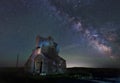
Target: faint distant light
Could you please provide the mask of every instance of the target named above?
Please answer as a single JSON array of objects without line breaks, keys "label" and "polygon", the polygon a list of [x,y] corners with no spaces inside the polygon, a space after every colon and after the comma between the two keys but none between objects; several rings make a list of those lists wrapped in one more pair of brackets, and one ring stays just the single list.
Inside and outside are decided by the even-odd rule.
[{"label": "faint distant light", "polygon": [[95,67],[91,64],[83,63],[69,63],[68,62],[67,67]]}]

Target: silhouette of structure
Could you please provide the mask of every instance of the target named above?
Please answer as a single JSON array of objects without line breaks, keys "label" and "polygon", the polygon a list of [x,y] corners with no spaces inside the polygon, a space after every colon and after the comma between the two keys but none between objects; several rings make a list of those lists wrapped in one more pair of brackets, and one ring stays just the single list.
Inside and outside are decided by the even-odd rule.
[{"label": "silhouette of structure", "polygon": [[64,73],[66,69],[66,61],[62,58],[59,56],[58,55],[59,51],[59,47],[57,43],[55,42],[54,42],[53,38],[49,36],[48,38],[45,38],[38,36],[36,38],[36,46],[34,50],[33,50],[31,55],[27,61],[25,65],[25,70],[28,72],[35,74],[45,75],[48,74],[55,74]]},{"label": "silhouette of structure", "polygon": [[18,68],[19,62],[19,53],[17,56],[16,64],[16,68]]}]

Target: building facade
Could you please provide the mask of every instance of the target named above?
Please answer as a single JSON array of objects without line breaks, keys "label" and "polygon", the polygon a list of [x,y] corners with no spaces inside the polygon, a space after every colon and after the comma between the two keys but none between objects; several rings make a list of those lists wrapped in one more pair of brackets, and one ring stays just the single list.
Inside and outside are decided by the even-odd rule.
[{"label": "building facade", "polygon": [[59,51],[59,47],[57,43],[55,42],[54,41],[52,37],[45,38],[38,36],[36,38],[36,46],[31,55],[28,59],[25,65],[25,71],[29,72],[33,74],[38,74],[42,75],[55,74],[65,73],[66,69],[66,62],[62,57],[58,56]]}]

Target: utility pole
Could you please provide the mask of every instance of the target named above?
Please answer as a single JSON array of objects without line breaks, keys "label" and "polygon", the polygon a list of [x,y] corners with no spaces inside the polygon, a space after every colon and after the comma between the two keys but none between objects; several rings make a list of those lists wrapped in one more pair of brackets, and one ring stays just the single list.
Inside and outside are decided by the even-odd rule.
[{"label": "utility pole", "polygon": [[19,62],[19,53],[17,56],[16,64],[16,68],[18,68]]}]

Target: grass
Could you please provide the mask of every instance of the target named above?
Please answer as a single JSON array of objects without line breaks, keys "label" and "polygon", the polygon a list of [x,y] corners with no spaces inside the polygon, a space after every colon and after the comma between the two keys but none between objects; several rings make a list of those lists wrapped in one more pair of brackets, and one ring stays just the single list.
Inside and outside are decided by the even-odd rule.
[{"label": "grass", "polygon": [[22,82],[27,83],[45,83],[49,82],[50,83],[50,82],[55,83],[70,82],[68,83],[94,83],[89,80],[96,79],[102,79],[108,77],[108,78],[111,77],[115,77],[120,76],[120,69],[108,69],[104,68],[106,69],[102,68],[68,68],[66,73],[64,74],[59,74],[51,75],[41,76],[37,75],[33,76],[32,74],[25,73],[23,68],[0,68],[0,83],[19,83],[17,82],[22,83]]}]

